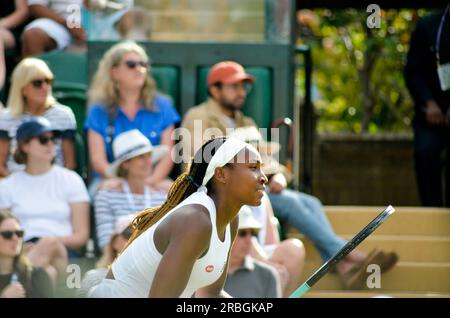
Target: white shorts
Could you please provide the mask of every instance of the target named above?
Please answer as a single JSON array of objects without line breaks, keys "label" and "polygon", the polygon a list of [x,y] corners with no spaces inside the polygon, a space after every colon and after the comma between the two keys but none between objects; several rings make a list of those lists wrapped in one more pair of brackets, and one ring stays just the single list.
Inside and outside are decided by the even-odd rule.
[{"label": "white shorts", "polygon": [[62,50],[71,44],[72,40],[72,37],[69,31],[65,27],[58,23],[53,20],[46,18],[40,18],[33,21],[26,26],[24,31],[34,28],[38,28],[44,31],[51,38],[56,42],[58,50]]}]

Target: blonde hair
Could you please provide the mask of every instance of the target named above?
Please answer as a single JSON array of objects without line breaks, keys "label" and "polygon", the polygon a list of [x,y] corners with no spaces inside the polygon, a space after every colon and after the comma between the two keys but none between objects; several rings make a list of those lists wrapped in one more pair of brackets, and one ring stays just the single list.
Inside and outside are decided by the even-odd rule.
[{"label": "blonde hair", "polygon": [[[112,68],[118,66],[125,54],[133,52],[139,54],[144,61],[149,62],[149,58],[144,49],[135,42],[133,41],[125,41],[112,46],[104,55],[100,61],[98,68],[93,78],[93,81],[90,89],[88,93],[89,97],[89,103],[100,103],[105,104],[109,109],[117,107],[120,98],[116,83],[112,80],[110,72]],[[144,84],[141,90],[140,100],[146,108],[152,110],[153,108],[153,101],[156,95],[156,85],[155,81],[151,76],[147,74]]]},{"label": "blonde hair", "polygon": [[[30,81],[39,77],[44,77],[53,80],[54,76],[47,64],[42,60],[35,58],[26,58],[17,65],[12,74],[11,81],[11,86],[7,103],[7,108],[13,117],[17,117],[23,114],[26,109],[26,99],[23,95],[22,90]],[[45,108],[49,108],[56,103],[56,101],[50,89],[45,102]]]}]

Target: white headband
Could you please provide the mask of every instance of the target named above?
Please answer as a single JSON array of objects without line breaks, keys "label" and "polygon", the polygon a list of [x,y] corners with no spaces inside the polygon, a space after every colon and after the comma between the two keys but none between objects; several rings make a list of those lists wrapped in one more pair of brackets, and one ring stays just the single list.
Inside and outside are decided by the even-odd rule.
[{"label": "white headband", "polygon": [[216,168],[225,166],[227,163],[243,149],[246,147],[253,149],[257,153],[258,153],[256,149],[251,145],[246,143],[239,139],[232,137],[230,137],[221,145],[211,159],[208,165],[205,175],[203,179],[202,186],[201,188],[204,188],[208,182],[213,176]]}]

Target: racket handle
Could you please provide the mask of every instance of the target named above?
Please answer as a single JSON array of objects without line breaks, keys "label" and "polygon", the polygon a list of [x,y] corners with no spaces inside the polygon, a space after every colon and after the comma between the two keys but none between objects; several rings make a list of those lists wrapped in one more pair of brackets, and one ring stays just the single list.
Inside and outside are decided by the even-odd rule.
[{"label": "racket handle", "polygon": [[294,291],[289,297],[290,298],[298,298],[302,297],[302,295],[306,293],[311,287],[305,282]]}]

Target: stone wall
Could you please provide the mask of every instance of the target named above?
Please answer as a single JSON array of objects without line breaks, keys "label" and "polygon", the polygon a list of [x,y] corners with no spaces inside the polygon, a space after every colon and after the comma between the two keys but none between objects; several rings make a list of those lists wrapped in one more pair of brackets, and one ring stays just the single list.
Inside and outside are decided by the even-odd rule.
[{"label": "stone wall", "polygon": [[320,198],[326,205],[376,205],[411,206],[420,205],[416,185],[413,162],[413,146],[412,135],[408,134],[398,135],[371,135],[346,134],[338,135],[318,135],[315,141],[313,175],[313,194]]},{"label": "stone wall", "polygon": [[265,2],[262,0],[216,0],[212,1],[204,0],[136,0],[134,4],[147,8],[152,18],[152,40],[159,41],[262,41],[264,38],[265,23],[264,18]]}]

